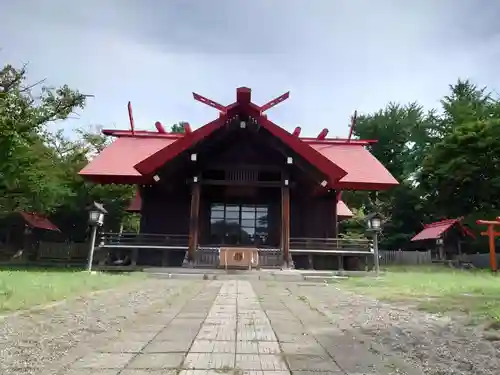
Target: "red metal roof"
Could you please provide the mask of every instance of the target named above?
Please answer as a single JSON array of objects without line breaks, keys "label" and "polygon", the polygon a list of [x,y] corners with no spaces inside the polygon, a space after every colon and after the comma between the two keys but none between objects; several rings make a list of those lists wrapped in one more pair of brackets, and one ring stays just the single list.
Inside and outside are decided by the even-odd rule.
[{"label": "red metal roof", "polygon": [[84,168],[80,172],[81,175],[97,183],[140,183],[144,181],[144,176],[135,169],[135,165],[156,152],[174,143],[177,138],[171,138],[163,137],[159,138],[147,137],[118,137],[111,145],[107,147],[98,155]]},{"label": "red metal roof", "polygon": [[347,172],[346,176],[340,179],[333,187],[345,190],[351,189],[356,190],[384,190],[399,185],[397,181],[390,173],[363,145],[354,143],[333,143],[323,144],[319,142],[311,142],[309,145],[317,151]]},{"label": "red metal roof", "polygon": [[458,224],[463,234],[475,239],[475,234],[461,223],[462,218],[458,218],[456,219],[448,219],[424,225],[424,229],[412,238],[411,241],[417,241],[431,239],[436,239],[440,238],[443,234],[457,224]]},{"label": "red metal roof", "polygon": [[27,224],[33,228],[43,229],[46,230],[60,232],[60,229],[48,219],[46,217],[34,213],[20,212],[20,214]]},{"label": "red metal roof", "polygon": [[143,131],[105,130],[104,134],[118,136],[117,140],[103,151],[80,172],[82,176],[99,183],[149,183],[154,172],[165,163],[196,144],[226,124],[236,116],[252,117],[264,128],[322,172],[328,177],[328,187],[339,189],[374,190],[387,189],[399,184],[394,178],[370,152],[365,149],[365,145],[375,141],[354,140],[347,144],[347,140],[300,138],[268,120],[263,112],[288,97],[288,93],[262,106],[251,103],[251,90],[247,88],[237,88],[237,102],[228,106],[224,106],[194,93],[195,99],[220,110],[219,118],[192,132],[184,135]]},{"label": "red metal roof", "polygon": [[142,203],[142,199],[140,195],[139,191],[137,191],[134,197],[135,198],[132,198],[128,207],[126,210],[126,211],[131,212],[139,212],[141,211]]},{"label": "red metal roof", "polygon": [[342,218],[346,218],[354,216],[352,212],[345,203],[341,200],[337,202],[337,217]]}]

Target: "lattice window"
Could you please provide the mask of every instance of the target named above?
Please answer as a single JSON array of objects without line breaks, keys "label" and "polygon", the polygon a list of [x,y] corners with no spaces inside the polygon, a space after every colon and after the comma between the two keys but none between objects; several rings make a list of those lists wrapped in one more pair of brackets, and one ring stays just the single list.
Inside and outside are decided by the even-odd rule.
[{"label": "lattice window", "polygon": [[258,180],[258,171],[256,170],[252,170],[239,169],[235,170],[229,170],[226,172],[226,176],[227,180],[231,181],[246,182],[253,182]]}]

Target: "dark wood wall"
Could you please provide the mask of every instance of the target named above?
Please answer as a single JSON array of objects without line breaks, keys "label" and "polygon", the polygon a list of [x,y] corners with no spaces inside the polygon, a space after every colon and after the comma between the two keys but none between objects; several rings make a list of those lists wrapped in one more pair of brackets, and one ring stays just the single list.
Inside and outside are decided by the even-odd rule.
[{"label": "dark wood wall", "polygon": [[[144,188],[142,194],[141,233],[176,234],[188,235],[189,231],[189,221],[190,205],[189,186],[186,185],[185,191],[168,192],[152,188]],[[334,196],[301,197],[300,191],[292,191],[291,198],[291,204],[290,237],[331,238],[336,236],[335,213],[336,205]],[[272,188],[260,189],[261,193],[251,197],[228,197],[223,193],[223,189],[210,186],[202,186],[201,190],[199,237],[200,244],[210,244],[210,207],[212,203],[252,203],[269,205],[269,244],[279,246],[281,230],[280,226],[281,220],[281,211],[280,188]]]},{"label": "dark wood wall", "polygon": [[[161,180],[153,186],[142,188],[142,216],[140,229],[142,233],[189,234],[190,196],[190,186],[188,182],[196,175],[201,179],[201,193],[199,217],[199,244],[210,244],[210,203],[229,203],[264,204],[268,206],[269,234],[268,243],[273,246],[279,246],[281,238],[281,186],[283,179],[289,180],[291,188],[290,205],[291,214],[290,227],[290,237],[334,238],[336,234],[335,212],[336,206],[334,193],[317,194],[318,183],[318,175],[313,166],[307,165],[298,155],[278,144],[276,139],[263,129],[251,131],[243,129],[228,130],[222,129],[209,138],[168,163],[157,172]],[[287,156],[293,157],[293,165],[286,165]],[[190,157],[191,153],[197,153],[197,159],[194,163]],[[205,185],[207,179],[221,186]],[[243,181],[234,181],[234,176],[245,179]],[[223,186],[225,180],[228,186]]]},{"label": "dark wood wall", "polygon": [[336,227],[335,218],[336,202],[334,194],[323,196],[301,197],[299,191],[292,191],[291,200],[291,221],[290,237],[321,238],[332,238],[336,236]]},{"label": "dark wood wall", "polygon": [[170,190],[159,187],[146,187],[141,190],[142,203],[140,232],[144,233],[157,234],[170,234],[189,235],[190,191],[187,183],[183,189],[174,189]]}]

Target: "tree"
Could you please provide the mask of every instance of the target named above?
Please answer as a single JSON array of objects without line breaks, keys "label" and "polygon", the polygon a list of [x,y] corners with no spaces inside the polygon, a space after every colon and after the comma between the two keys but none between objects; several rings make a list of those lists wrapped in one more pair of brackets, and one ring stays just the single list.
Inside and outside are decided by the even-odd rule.
[{"label": "tree", "polygon": [[65,172],[65,176],[61,181],[71,192],[59,204],[52,216],[54,221],[66,235],[75,240],[82,240],[86,234],[87,222],[87,213],[84,208],[92,202],[97,201],[103,203],[108,213],[105,222],[105,229],[117,232],[127,214],[125,210],[135,193],[135,187],[128,185],[102,185],[90,183],[77,174],[89,162],[89,155],[94,155],[104,149],[111,141],[94,129],[84,130],[78,128],[77,133],[81,137],[76,141],[71,141],[56,133],[53,138],[58,139],[51,142],[58,145],[57,149],[65,151],[59,157],[59,169]]},{"label": "tree", "polygon": [[184,133],[185,131],[185,130],[184,126],[189,123],[182,121],[181,122],[174,124],[171,127],[170,132],[175,133]]},{"label": "tree", "polygon": [[344,199],[350,207],[363,207],[366,212],[378,211],[388,220],[384,230],[381,246],[387,248],[398,248],[403,246],[420,227],[427,214],[421,198],[422,192],[416,181],[416,171],[420,168],[426,153],[432,143],[432,133],[435,128],[437,118],[434,111],[427,112],[415,102],[404,105],[390,103],[387,107],[372,114],[359,116],[353,135],[361,139],[374,139],[378,142],[367,147],[401,184],[397,187],[386,192],[375,193],[363,192],[345,192]]},{"label": "tree", "polygon": [[0,161],[0,216],[4,216],[14,210],[23,210],[45,212],[53,211],[61,197],[71,193],[59,184],[59,170],[53,166],[54,150],[47,146],[44,137],[47,123],[66,119],[79,108],[84,108],[86,96],[78,91],[72,90],[67,86],[56,88],[41,86],[43,80],[31,85],[26,85],[26,65],[19,70],[8,64],[0,72]]},{"label": "tree", "polygon": [[496,139],[498,135],[497,127],[500,122],[500,102],[483,88],[479,89],[469,81],[458,80],[456,84],[450,86],[451,93],[443,98],[442,103],[444,112],[439,127],[439,137],[432,147],[428,151],[424,160],[423,168],[419,176],[419,181],[426,193],[426,200],[433,206],[437,216],[451,217],[483,215],[488,216],[499,206],[496,202],[498,183],[496,175],[498,168],[496,164],[498,143]]},{"label": "tree", "polygon": [[107,138],[92,129],[76,131],[80,138],[76,141],[66,138],[62,131],[52,133],[48,131],[47,124],[66,119],[78,109],[84,109],[86,96],[66,86],[59,88],[42,87],[43,80],[27,86],[26,66],[20,69],[7,65],[0,73],[0,161],[0,217],[17,210],[32,211],[50,216],[63,232],[73,239],[84,239],[87,227],[87,213],[84,208],[94,200],[104,203],[109,214],[106,220],[106,228],[118,229],[125,214],[124,210],[134,192],[134,187],[119,185],[95,185],[83,180],[77,173],[88,163],[90,157],[99,152],[110,142]]},{"label": "tree", "polygon": [[427,198],[441,215],[455,217],[474,214],[479,212],[496,217],[500,206],[500,119],[489,119],[456,126],[452,132],[435,145],[432,151],[425,160],[421,176],[421,182],[428,194]]}]

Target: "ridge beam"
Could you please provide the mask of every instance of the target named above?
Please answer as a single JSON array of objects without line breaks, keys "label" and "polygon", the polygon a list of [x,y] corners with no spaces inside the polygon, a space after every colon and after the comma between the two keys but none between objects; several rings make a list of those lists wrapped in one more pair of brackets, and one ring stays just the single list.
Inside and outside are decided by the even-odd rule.
[{"label": "ridge beam", "polygon": [[227,111],[227,107],[220,104],[210,99],[198,94],[193,92],[193,95],[194,99],[206,105],[216,109],[225,114]]},{"label": "ridge beam", "polygon": [[289,97],[290,92],[289,91],[285,93],[278,97],[273,99],[260,107],[261,114],[268,110],[279,104],[284,101],[288,99]]}]

